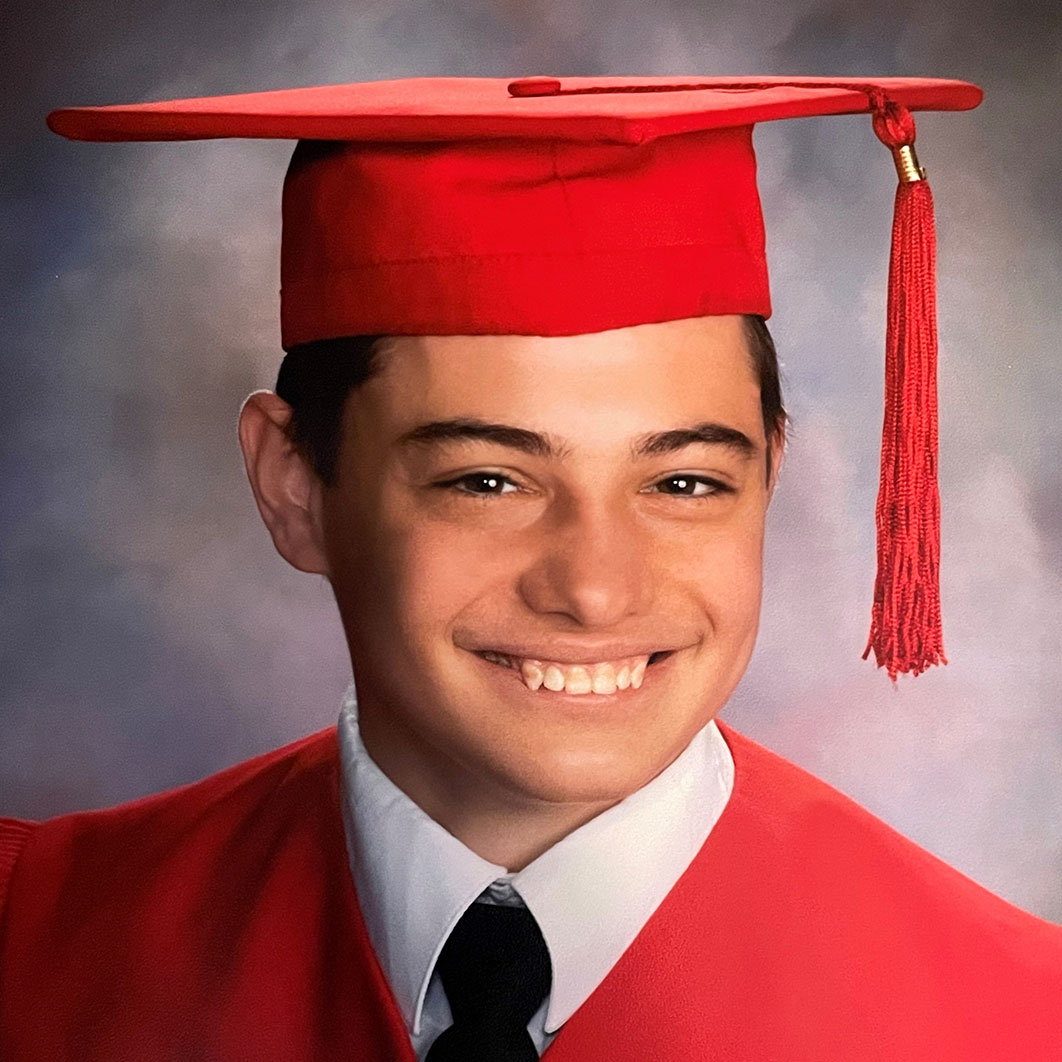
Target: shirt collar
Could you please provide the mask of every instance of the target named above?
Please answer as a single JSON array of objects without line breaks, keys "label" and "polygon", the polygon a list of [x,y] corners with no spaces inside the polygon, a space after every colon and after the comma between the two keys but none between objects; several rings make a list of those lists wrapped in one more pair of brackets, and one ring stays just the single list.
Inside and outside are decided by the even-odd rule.
[{"label": "shirt collar", "polygon": [[338,726],[344,791],[343,812],[353,879],[369,936],[408,1028],[419,1035],[421,1010],[437,957],[456,922],[475,899],[496,880],[509,881],[534,915],[549,948],[553,975],[545,1032],[554,1033],[596,989],[692,861],[722,813],[733,787],[734,767],[731,755],[714,721],[709,722],[669,766],[645,786],[563,838],[517,874],[480,857],[432,819],[384,775],[365,749],[358,726],[354,685],[345,694]]}]

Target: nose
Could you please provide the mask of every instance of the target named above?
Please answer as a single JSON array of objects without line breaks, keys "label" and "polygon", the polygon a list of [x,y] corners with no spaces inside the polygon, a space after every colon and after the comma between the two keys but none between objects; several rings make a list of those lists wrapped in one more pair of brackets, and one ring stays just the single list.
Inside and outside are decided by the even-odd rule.
[{"label": "nose", "polygon": [[628,617],[646,613],[650,608],[653,590],[649,544],[644,530],[639,528],[634,514],[620,507],[570,500],[558,506],[539,530],[542,538],[532,562],[522,575],[518,586],[524,602],[537,613],[567,616],[583,628],[610,628]]}]

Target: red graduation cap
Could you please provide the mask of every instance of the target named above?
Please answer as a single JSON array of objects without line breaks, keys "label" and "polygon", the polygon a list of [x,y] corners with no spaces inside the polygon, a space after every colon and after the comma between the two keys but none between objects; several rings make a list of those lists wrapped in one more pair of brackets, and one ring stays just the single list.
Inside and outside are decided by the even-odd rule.
[{"label": "red graduation cap", "polygon": [[418,78],[123,106],[63,109],[49,115],[49,127],[66,137],[89,140],[174,140],[228,137],[299,139],[285,180],[281,261],[282,345],[357,334],[576,334],[707,314],[770,314],[764,235],[751,137],[756,122],[814,115],[871,113],[877,136],[892,150],[900,176],[890,265],[882,467],[877,509],[878,567],[868,647],[892,677],[944,662],[940,621],[936,382],[935,245],[931,194],[915,155],[913,110],[965,110],[981,102],[981,89],[965,82],[936,79],[542,77],[534,78]]}]

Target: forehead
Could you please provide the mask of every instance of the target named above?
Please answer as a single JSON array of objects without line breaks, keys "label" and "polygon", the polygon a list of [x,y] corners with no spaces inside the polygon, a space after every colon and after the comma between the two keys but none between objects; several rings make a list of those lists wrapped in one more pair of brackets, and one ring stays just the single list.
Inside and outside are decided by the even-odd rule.
[{"label": "forehead", "polygon": [[381,371],[369,381],[357,398],[360,415],[372,418],[374,431],[393,436],[421,422],[455,417],[477,417],[544,431],[577,443],[609,442],[623,436],[706,420],[729,424],[756,439],[762,439],[759,383],[751,357],[743,319],[739,316],[714,316],[648,324],[583,335],[546,337],[507,335],[390,337],[380,351]]}]

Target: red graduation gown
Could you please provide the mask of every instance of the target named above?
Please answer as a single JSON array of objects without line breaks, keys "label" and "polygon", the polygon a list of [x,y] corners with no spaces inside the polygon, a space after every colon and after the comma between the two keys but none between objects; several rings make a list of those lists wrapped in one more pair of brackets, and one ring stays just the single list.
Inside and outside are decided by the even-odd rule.
[{"label": "red graduation gown", "polygon": [[[0,860],[9,872],[0,942],[0,1057],[7,1062],[78,1060],[277,1062],[415,1060],[406,1030],[367,937],[348,869],[341,818],[336,733],[331,729],[188,787],[109,810],[71,815],[30,826],[9,821],[0,832]],[[903,838],[825,784],[723,725],[736,767],[734,795],[702,850],[598,990],[564,1026],[544,1057],[550,1062],[822,1061],[1057,1062],[1062,1058],[1062,930],[1008,905]]]}]

